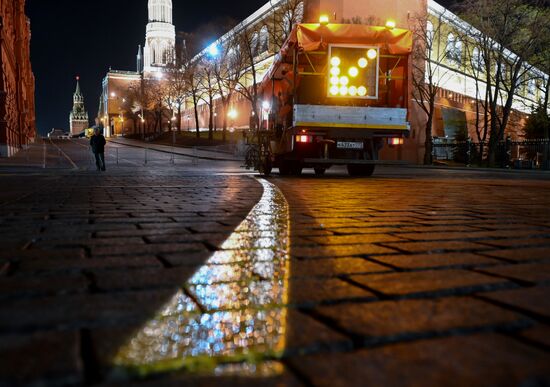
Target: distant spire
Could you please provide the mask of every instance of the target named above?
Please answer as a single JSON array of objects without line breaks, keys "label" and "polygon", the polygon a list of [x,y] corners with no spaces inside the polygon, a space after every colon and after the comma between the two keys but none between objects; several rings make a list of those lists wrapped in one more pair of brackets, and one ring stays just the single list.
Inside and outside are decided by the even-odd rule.
[{"label": "distant spire", "polygon": [[76,76],[76,87],[75,92],[73,98],[74,101],[83,101],[83,97],[80,86],[79,82],[80,78],[79,76]]}]

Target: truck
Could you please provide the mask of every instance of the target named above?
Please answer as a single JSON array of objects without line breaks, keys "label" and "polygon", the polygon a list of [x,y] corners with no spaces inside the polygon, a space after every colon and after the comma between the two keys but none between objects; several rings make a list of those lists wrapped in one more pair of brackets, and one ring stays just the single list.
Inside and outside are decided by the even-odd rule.
[{"label": "truck", "polygon": [[409,82],[411,69],[412,34],[410,30],[387,27],[341,24],[297,24],[266,74],[260,86],[263,99],[258,134],[259,146],[256,150],[255,168],[268,175],[273,167],[278,168],[281,175],[300,175],[304,168],[313,168],[316,174],[321,175],[330,167],[336,165],[345,165],[351,176],[372,176],[376,164],[389,163],[379,160],[379,154],[384,145],[395,147],[401,146],[411,130],[408,120]]}]

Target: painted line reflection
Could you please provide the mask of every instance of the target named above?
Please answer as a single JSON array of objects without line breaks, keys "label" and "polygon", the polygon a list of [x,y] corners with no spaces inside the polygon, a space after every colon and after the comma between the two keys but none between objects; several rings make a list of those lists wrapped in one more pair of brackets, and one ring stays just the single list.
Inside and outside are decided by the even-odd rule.
[{"label": "painted line reflection", "polygon": [[[264,192],[261,200],[216,253],[190,278],[179,292],[119,351],[114,360],[114,365],[118,368],[143,374],[183,368],[193,371],[219,373],[228,366],[222,363],[234,363],[228,368],[235,372],[235,362],[246,361],[241,367],[244,373],[256,368],[255,364],[264,358],[280,355],[284,348],[286,318],[289,236],[289,218],[287,202],[281,192],[270,183],[262,179]],[[270,367],[262,362],[261,371],[279,372],[281,367]]]}]

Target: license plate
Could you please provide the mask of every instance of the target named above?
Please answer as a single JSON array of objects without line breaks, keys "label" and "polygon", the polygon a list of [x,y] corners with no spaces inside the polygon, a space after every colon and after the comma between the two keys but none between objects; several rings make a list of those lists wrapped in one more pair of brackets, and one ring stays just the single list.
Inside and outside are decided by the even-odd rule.
[{"label": "license plate", "polygon": [[344,142],[338,141],[337,144],[337,148],[340,149],[364,149],[364,143],[362,142]]}]

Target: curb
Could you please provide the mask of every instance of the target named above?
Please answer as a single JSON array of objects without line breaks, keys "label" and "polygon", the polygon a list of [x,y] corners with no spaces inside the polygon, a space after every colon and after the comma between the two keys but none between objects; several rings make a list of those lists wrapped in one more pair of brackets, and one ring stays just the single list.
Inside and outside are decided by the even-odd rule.
[{"label": "curb", "polygon": [[[191,158],[206,160],[215,161],[223,161],[240,162],[244,161],[241,159],[219,158],[214,157],[194,155],[186,153],[180,153],[173,151],[164,150],[152,148],[145,145],[134,144],[130,144],[109,139],[108,141],[117,144],[131,147],[138,148],[146,149],[155,151],[168,154],[173,154]],[[193,148],[185,148],[188,149],[195,149]]]}]

